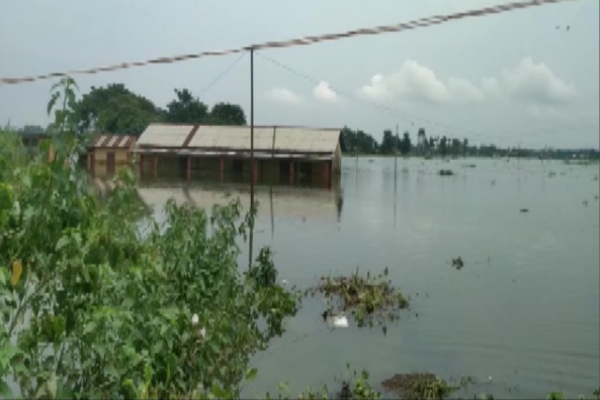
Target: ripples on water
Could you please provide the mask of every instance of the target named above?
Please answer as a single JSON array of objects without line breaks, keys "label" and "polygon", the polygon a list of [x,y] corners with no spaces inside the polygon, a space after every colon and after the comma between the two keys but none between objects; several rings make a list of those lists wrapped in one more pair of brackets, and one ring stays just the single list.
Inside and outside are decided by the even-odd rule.
[{"label": "ripples on water", "polygon": [[[257,195],[260,205],[255,237],[255,246],[272,245],[281,278],[302,288],[315,282],[318,276],[329,273],[349,273],[358,267],[378,272],[388,265],[392,279],[412,300],[413,315],[406,314],[384,337],[379,329],[327,331],[319,315],[323,308],[319,300],[308,300],[297,317],[290,321],[287,334],[274,342],[269,351],[255,358],[260,375],[246,393],[257,396],[276,389],[279,382],[288,381],[293,392],[327,383],[344,373],[346,362],[358,369],[367,368],[375,384],[396,373],[426,370],[445,378],[469,375],[484,382],[474,393],[488,392],[503,398],[541,397],[553,390],[562,390],[569,396],[588,395],[600,385],[600,329],[599,290],[600,249],[598,183],[592,179],[599,173],[599,165],[573,166],[558,162],[487,160],[400,160],[395,174],[393,158],[370,160],[361,157],[357,169],[354,159],[344,159],[341,188],[333,191],[284,188],[260,188]],[[149,188],[141,189],[142,198],[160,208],[170,196],[202,206],[223,201],[223,192],[218,190]],[[450,259],[459,256],[466,262],[461,272],[450,268]],[[442,178],[435,173],[440,169],[452,169],[456,175]],[[239,265],[247,266],[246,246]],[[248,203],[247,194],[241,194],[244,204]],[[226,191],[238,196],[234,188]]]}]

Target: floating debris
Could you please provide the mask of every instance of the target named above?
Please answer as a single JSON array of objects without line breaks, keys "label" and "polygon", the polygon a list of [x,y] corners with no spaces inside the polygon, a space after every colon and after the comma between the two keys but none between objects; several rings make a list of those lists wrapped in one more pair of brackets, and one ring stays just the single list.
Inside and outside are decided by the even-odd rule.
[{"label": "floating debris", "polygon": [[530,211],[526,208],[524,208],[520,209],[521,214],[522,213],[526,213]]},{"label": "floating debris", "polygon": [[552,171],[551,170],[548,174],[548,177],[552,178],[552,177],[556,176],[556,172]]},{"label": "floating debris", "polygon": [[328,319],[329,324],[334,327],[337,328],[348,328],[349,324],[348,320],[346,316],[342,314],[343,315],[338,315],[330,316]]},{"label": "floating debris", "polygon": [[[385,278],[388,274],[387,267],[383,273],[372,277],[369,272],[364,276],[360,276],[358,269],[350,277],[342,276],[333,278],[329,276],[320,278],[320,283],[316,286],[305,291],[305,295],[312,295],[321,294],[326,300],[328,307],[322,314],[324,321],[331,320],[331,316],[345,316],[349,313],[356,320],[358,327],[368,326],[373,327],[375,323],[385,325],[387,320],[397,320],[399,310],[408,308],[408,300],[391,285],[391,281]],[[340,324],[343,320],[338,320]]]},{"label": "floating debris", "polygon": [[588,202],[589,201],[585,200],[584,199],[583,204],[586,208],[588,206]]},{"label": "floating debris", "polygon": [[464,263],[461,257],[459,255],[459,257],[452,259],[452,267],[458,270],[462,269],[464,267]]},{"label": "floating debris", "polygon": [[450,176],[454,175],[453,170],[443,169],[438,171],[438,175],[443,176]]},{"label": "floating debris", "polygon": [[475,384],[475,380],[469,377],[461,378],[460,382],[456,384],[451,384],[431,373],[423,372],[424,373],[415,372],[417,373],[397,374],[383,381],[382,385],[385,390],[391,393],[395,393],[405,399],[429,400],[446,399],[454,392],[471,384]]}]

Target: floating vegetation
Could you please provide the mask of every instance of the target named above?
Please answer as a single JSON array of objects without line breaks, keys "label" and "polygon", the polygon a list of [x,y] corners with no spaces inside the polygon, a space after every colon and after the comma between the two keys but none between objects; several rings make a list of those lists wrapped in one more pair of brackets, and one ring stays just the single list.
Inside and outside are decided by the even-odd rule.
[{"label": "floating vegetation", "polygon": [[376,324],[384,326],[388,320],[392,321],[399,318],[398,311],[408,308],[409,302],[401,293],[392,286],[391,281],[387,277],[389,269],[385,268],[384,272],[373,277],[368,271],[365,277],[360,275],[358,269],[351,276],[340,276],[336,277],[326,276],[321,277],[318,285],[305,291],[305,296],[320,294],[325,298],[328,306],[327,310],[323,312],[322,316],[325,321],[331,320],[330,316],[339,316],[349,314],[353,316],[357,323],[358,327],[372,326]]},{"label": "floating vegetation", "polygon": [[600,198],[600,196],[599,195],[595,195],[594,198],[594,200],[599,200]]},{"label": "floating vegetation", "polygon": [[397,374],[388,379],[384,380],[381,384],[386,391],[399,395],[405,399],[429,400],[446,399],[454,392],[475,383],[475,380],[469,377],[461,378],[460,382],[453,384],[449,383],[433,374],[425,372],[423,373],[415,372],[417,373]]},{"label": "floating vegetation", "polygon": [[459,257],[452,259],[452,267],[458,270],[460,270],[464,267],[464,263],[461,257],[459,255]]},{"label": "floating vegetation", "polygon": [[530,211],[526,208],[524,208],[520,209],[521,214],[522,213],[526,213]]},{"label": "floating vegetation", "polygon": [[443,176],[450,176],[454,175],[453,170],[443,169],[438,171],[438,175]]},{"label": "floating vegetation", "polygon": [[463,167],[466,168],[476,168],[476,164],[463,164]]}]

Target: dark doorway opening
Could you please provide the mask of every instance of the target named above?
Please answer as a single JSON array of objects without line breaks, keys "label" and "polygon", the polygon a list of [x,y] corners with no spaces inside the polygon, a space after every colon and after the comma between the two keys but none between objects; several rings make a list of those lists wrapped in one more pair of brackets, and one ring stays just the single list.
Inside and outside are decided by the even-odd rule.
[{"label": "dark doorway opening", "polygon": [[107,174],[112,176],[115,172],[115,156],[114,152],[107,152],[106,158],[106,162]]}]

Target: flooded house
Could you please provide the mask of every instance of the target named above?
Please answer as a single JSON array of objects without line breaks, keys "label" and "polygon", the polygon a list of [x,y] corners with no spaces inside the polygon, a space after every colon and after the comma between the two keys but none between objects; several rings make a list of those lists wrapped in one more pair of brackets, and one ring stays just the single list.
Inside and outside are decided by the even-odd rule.
[{"label": "flooded house", "polygon": [[140,135],[134,151],[138,156],[140,177],[159,179],[207,180],[241,182],[247,182],[252,178],[256,183],[275,184],[314,184],[331,187],[334,180],[338,178],[341,168],[340,129],[272,126],[254,126],[254,164],[250,160],[250,126],[223,126],[152,124]]},{"label": "flooded house", "polygon": [[133,154],[132,150],[136,142],[136,136],[105,134],[100,134],[93,138],[87,147],[87,169],[93,177],[109,177],[115,174],[121,168],[131,164]]}]

